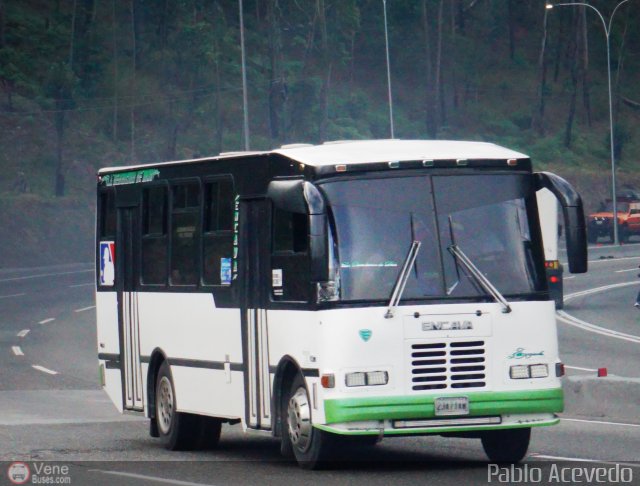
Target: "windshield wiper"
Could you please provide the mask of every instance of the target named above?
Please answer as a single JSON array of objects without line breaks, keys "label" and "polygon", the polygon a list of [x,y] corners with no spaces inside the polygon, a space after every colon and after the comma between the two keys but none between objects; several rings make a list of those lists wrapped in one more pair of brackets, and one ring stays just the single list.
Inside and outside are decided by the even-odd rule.
[{"label": "windshield wiper", "polygon": [[456,244],[453,244],[448,247],[448,251],[453,255],[456,260],[461,262],[465,266],[469,273],[479,285],[492,295],[495,300],[503,305],[502,313],[510,313],[512,309],[511,309],[510,305],[504,297],[489,280],[473,263],[468,257]]},{"label": "windshield wiper", "polygon": [[389,303],[387,311],[384,317],[387,318],[392,318],[394,315],[394,311],[400,300],[410,274],[411,269],[416,259],[419,250],[421,246],[421,242],[414,239],[405,258],[403,266],[395,284]]}]

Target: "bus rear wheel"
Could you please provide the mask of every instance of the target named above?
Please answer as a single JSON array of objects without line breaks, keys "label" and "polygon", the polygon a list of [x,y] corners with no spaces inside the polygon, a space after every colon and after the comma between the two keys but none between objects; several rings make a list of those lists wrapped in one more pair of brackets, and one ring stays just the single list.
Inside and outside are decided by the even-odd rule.
[{"label": "bus rear wheel", "polygon": [[190,450],[196,447],[199,421],[199,417],[195,415],[177,412],[176,409],[176,396],[172,378],[168,364],[165,360],[160,367],[158,372],[155,390],[155,411],[159,437],[164,446],[170,450]]},{"label": "bus rear wheel", "polygon": [[495,463],[516,463],[522,460],[525,456],[529,447],[531,428],[519,428],[517,429],[497,430],[484,432],[481,439],[484,450],[490,460]]},{"label": "bus rear wheel", "polygon": [[329,452],[332,436],[328,433],[314,428],[312,424],[311,403],[307,389],[301,376],[297,375],[293,381],[287,396],[285,414],[286,431],[283,435],[283,449],[290,449],[299,465],[306,469],[316,469],[324,466],[329,458]]}]

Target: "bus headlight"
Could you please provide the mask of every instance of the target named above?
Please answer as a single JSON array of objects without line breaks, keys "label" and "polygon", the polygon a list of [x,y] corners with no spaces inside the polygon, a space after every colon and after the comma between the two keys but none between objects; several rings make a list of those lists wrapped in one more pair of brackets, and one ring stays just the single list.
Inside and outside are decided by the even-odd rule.
[{"label": "bus headlight", "polygon": [[388,373],[385,371],[375,371],[366,373],[367,377],[367,385],[384,385],[388,383]]},{"label": "bus headlight", "polygon": [[363,372],[356,372],[352,373],[347,373],[345,376],[345,383],[347,387],[351,387],[364,386],[366,385],[366,374]]},{"label": "bus headlight", "polygon": [[359,372],[347,373],[345,376],[345,383],[347,387],[369,386],[386,385],[389,379],[387,371],[373,371],[369,372]]},{"label": "bus headlight", "polygon": [[530,372],[531,378],[545,378],[549,376],[548,366],[545,364],[536,364],[530,366]]},{"label": "bus headlight", "polygon": [[530,378],[529,366],[525,365],[515,365],[510,367],[510,377],[513,379],[526,379]]},{"label": "bus headlight", "polygon": [[534,364],[532,365],[514,365],[510,367],[510,375],[511,379],[518,379],[541,378],[545,378],[549,376],[548,365],[546,364]]}]

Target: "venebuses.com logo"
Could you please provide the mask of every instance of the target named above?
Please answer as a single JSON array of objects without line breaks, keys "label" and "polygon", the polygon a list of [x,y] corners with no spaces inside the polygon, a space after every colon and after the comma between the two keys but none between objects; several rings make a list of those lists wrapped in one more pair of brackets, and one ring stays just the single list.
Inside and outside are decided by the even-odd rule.
[{"label": "venebuses.com logo", "polygon": [[7,475],[12,484],[21,485],[27,483],[31,476],[30,470],[27,464],[23,462],[14,462],[8,466]]},{"label": "venebuses.com logo", "polygon": [[45,484],[66,485],[71,484],[70,467],[67,465],[63,465],[46,462],[35,462],[30,465],[24,462],[16,461],[8,465],[7,476],[10,482],[15,485],[34,484]]}]

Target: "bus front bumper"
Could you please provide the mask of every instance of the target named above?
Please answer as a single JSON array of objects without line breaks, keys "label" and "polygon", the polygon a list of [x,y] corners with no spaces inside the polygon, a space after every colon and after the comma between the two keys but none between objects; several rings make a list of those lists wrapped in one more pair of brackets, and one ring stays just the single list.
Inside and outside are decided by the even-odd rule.
[{"label": "bus front bumper", "polygon": [[319,429],[343,435],[374,435],[439,434],[453,432],[464,432],[553,425],[560,421],[555,414],[563,411],[564,402],[562,388],[555,389],[500,392],[478,392],[446,395],[446,397],[467,397],[469,404],[469,414],[461,416],[436,416],[434,403],[437,396],[368,397],[362,398],[325,400],[326,424],[313,424]]}]

